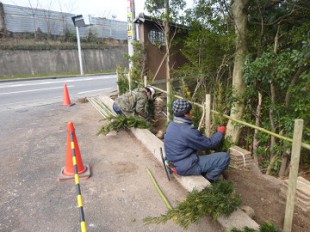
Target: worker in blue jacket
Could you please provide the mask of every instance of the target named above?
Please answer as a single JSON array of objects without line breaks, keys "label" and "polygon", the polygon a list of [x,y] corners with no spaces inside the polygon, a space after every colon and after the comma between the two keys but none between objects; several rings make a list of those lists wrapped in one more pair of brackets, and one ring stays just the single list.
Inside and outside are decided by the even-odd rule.
[{"label": "worker in blue jacket", "polygon": [[170,167],[180,175],[183,176],[198,175],[202,175],[211,182],[218,180],[221,175],[229,165],[230,161],[230,157],[228,153],[224,152],[219,152],[207,155],[197,155],[195,152],[205,150],[215,150],[221,143],[223,141],[226,130],[224,126],[219,127],[217,132],[209,138],[203,135],[198,129],[193,126],[191,110],[192,112],[192,107],[191,103],[184,99],[178,99],[174,101],[173,106],[174,119],[168,126],[164,139],[164,145],[166,154]]}]

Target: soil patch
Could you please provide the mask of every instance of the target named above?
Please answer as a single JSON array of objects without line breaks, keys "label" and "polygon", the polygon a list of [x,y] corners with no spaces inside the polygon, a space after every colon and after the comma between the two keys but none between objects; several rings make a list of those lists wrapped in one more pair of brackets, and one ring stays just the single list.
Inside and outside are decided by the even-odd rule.
[{"label": "soil patch", "polygon": [[[285,202],[279,196],[280,190],[283,180],[270,176],[263,175],[254,167],[248,169],[237,169],[229,168],[227,172],[228,175],[227,180],[232,181],[236,185],[236,190],[241,196],[242,200],[242,204],[249,206],[255,211],[255,215],[254,219],[257,223],[262,224],[268,221],[271,222],[279,228],[283,228],[285,213]],[[310,214],[304,212],[296,207],[295,207],[292,231],[297,232],[303,232],[310,231],[310,223],[309,218]]]}]

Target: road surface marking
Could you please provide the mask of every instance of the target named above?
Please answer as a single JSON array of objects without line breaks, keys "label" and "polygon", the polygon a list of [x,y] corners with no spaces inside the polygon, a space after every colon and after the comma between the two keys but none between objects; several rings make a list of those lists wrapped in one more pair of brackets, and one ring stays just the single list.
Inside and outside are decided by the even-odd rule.
[{"label": "road surface marking", "polygon": [[[21,93],[32,92],[36,92],[48,90],[58,89],[62,89],[64,87],[56,87],[52,88],[48,88],[34,89],[21,91],[17,91],[4,93],[0,93],[0,95],[7,95]],[[70,87],[74,87],[72,84],[71,86],[67,86]]]},{"label": "road surface marking", "polygon": [[103,91],[110,89],[114,89],[112,88],[102,88],[104,89],[100,89],[85,91],[77,93],[77,95],[81,95],[82,94],[94,92]]},{"label": "road surface marking", "polygon": [[9,84],[5,83],[0,85],[0,89],[3,88],[7,88],[20,87],[29,86],[44,85],[48,84],[67,83],[77,82],[88,81],[92,81],[110,79],[116,79],[116,76],[112,75],[108,75],[110,76],[98,77],[90,77],[78,79],[77,78],[73,79],[65,79],[67,80],[58,79],[54,81],[49,81],[51,80],[38,82],[36,81],[27,81],[27,83],[24,83],[26,82],[16,84],[15,82],[14,84],[12,83]]}]

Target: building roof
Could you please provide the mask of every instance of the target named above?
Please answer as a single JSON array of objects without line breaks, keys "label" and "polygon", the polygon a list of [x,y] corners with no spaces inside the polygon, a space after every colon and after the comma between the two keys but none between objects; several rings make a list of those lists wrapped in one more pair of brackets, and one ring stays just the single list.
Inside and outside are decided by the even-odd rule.
[{"label": "building roof", "polygon": [[[160,19],[157,19],[153,17],[145,15],[144,13],[139,13],[138,17],[135,18],[134,23],[138,24],[142,24],[146,22],[148,22],[156,24],[161,24],[164,22]],[[184,29],[189,30],[189,27],[185,25],[173,23],[172,22],[168,24],[171,25],[169,26],[180,29]]]}]

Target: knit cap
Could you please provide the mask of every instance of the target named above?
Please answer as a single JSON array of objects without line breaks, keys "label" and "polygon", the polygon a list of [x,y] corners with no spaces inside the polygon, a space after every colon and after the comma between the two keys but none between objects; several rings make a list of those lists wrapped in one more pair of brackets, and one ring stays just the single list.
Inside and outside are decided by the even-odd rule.
[{"label": "knit cap", "polygon": [[173,106],[173,111],[175,116],[180,117],[184,116],[185,114],[189,113],[192,108],[192,104],[186,100],[184,99],[178,99],[174,101]]}]

